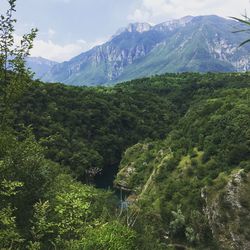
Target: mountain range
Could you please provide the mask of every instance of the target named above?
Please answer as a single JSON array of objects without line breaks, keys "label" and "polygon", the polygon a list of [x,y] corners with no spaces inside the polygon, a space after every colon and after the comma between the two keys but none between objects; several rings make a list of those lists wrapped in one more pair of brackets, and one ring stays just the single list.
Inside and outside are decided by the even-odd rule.
[{"label": "mountain range", "polygon": [[242,28],[237,22],[232,20],[213,15],[209,16],[187,16],[180,19],[168,21],[154,26],[147,23],[137,23],[129,24],[128,27],[120,29],[109,41],[77,56],[68,61],[62,63],[48,62],[35,64],[35,72],[39,71],[36,76],[47,82],[60,82],[72,85],[93,85],[112,84],[126,80],[170,72],[238,72],[250,70],[250,45],[239,47],[240,43],[248,38],[247,34],[241,33],[236,34],[232,32]]},{"label": "mountain range", "polygon": [[32,70],[35,74],[34,77],[37,78],[42,78],[48,71],[52,69],[52,67],[59,63],[40,57],[28,57],[26,61],[26,66]]}]

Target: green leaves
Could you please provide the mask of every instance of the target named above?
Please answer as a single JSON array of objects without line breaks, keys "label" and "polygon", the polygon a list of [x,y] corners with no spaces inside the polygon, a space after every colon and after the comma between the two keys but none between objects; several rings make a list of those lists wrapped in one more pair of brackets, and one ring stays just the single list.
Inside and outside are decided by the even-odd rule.
[{"label": "green leaves", "polygon": [[52,233],[53,235],[55,224],[56,223],[51,222],[48,217],[49,217],[49,213],[51,209],[48,201],[43,202],[39,200],[34,206],[34,214],[31,220],[32,225],[31,230],[32,240],[30,243],[31,246],[39,245],[40,246],[42,242],[47,240]]},{"label": "green leaves", "polygon": [[5,179],[0,183],[0,195],[7,197],[10,197],[17,194],[20,191],[16,190],[20,188],[24,185],[23,184],[22,182],[14,181],[9,181]]},{"label": "green leaves", "polygon": [[32,75],[30,71],[26,69],[24,60],[28,56],[31,49],[33,45],[33,41],[36,37],[37,29],[32,29],[30,33],[26,34],[22,37],[20,45],[15,45],[14,35],[16,19],[13,18],[13,12],[15,12],[16,2],[15,0],[9,0],[9,8],[5,15],[1,15],[0,22],[0,112],[1,116],[0,125],[5,126],[8,121],[9,117],[8,116],[11,111],[13,105],[20,97],[23,93],[26,88],[30,86],[31,82],[31,77]]},{"label": "green leaves", "polygon": [[185,219],[184,215],[183,215],[181,210],[180,207],[176,210],[178,211],[172,211],[173,220],[171,221],[170,226],[171,232],[174,234],[182,233],[182,229],[183,231],[185,227]]},{"label": "green leaves", "polygon": [[3,178],[2,182],[0,177],[0,201],[1,199],[0,208],[0,248],[3,249],[11,249],[15,247],[17,248],[20,244],[23,241],[19,232],[18,231],[16,224],[16,217],[14,214],[15,210],[12,206],[10,202],[11,198],[12,198],[21,190],[19,190],[23,185],[23,183],[15,181],[11,181],[4,179]]},{"label": "green leaves", "polygon": [[[74,180],[67,174],[62,174],[63,170],[58,170],[55,165],[45,160],[42,147],[38,144],[29,126],[20,132],[14,132],[8,129],[12,116],[12,107],[23,93],[31,84],[31,72],[25,68],[25,59],[29,54],[38,29],[32,29],[30,33],[23,36],[20,45],[16,46],[14,41],[15,21],[13,17],[16,0],[9,0],[9,8],[5,15],[1,15],[0,22],[0,113],[1,117],[0,126],[0,196],[1,200],[0,209],[0,249],[16,249],[23,248],[31,250],[58,248],[59,249],[74,249],[77,244],[84,244],[84,249],[94,249],[84,243],[93,244],[92,239],[96,239],[97,246],[102,248],[128,250],[133,248],[134,232],[118,223],[105,223],[106,217],[102,216],[103,206],[107,204],[107,200],[111,195],[107,192],[98,191],[93,187],[84,185]],[[84,172],[94,176],[99,172],[102,158],[97,151],[89,149],[84,143],[78,144],[72,140],[72,150],[78,152],[68,159],[74,164],[80,176]],[[58,155],[62,154],[66,163],[67,158],[61,150]],[[89,115],[96,119],[94,112]],[[89,138],[94,137],[94,134],[88,134]]]},{"label": "green leaves", "polygon": [[[233,17],[229,17],[247,26],[250,26],[250,22],[248,17],[246,16],[242,16],[246,19],[244,19]],[[240,32],[248,33],[250,30],[250,28],[246,29],[248,28],[244,29],[243,29],[232,32],[235,33],[242,33]],[[244,41],[238,46],[240,47],[250,42],[250,39],[248,39]]]},{"label": "green leaves", "polygon": [[20,234],[17,229],[16,224],[16,217],[12,214],[14,214],[14,210],[9,206],[6,207],[1,209],[0,210],[0,249],[18,249],[20,246],[23,240]]},{"label": "green leaves", "polygon": [[63,193],[56,196],[55,202],[56,204],[54,209],[56,214],[55,215],[58,221],[58,232],[60,236],[66,239],[70,239],[80,237],[84,232],[86,225],[86,221],[88,220],[88,216],[91,212],[90,207],[90,201],[88,200],[92,195],[83,187],[79,185],[75,186],[76,185],[72,185],[68,188],[71,190],[67,193]]},{"label": "green leaves", "polygon": [[132,250],[136,249],[135,243],[136,235],[134,231],[116,221],[110,221],[112,222],[105,223],[87,231],[86,237],[82,242],[82,249],[89,250],[95,249],[102,250],[107,250],[105,249],[114,250]]},{"label": "green leaves", "polygon": [[247,24],[245,25],[250,25],[250,21],[248,21],[246,16],[243,16],[247,19],[243,19],[234,17],[229,17],[231,18],[242,23]]}]

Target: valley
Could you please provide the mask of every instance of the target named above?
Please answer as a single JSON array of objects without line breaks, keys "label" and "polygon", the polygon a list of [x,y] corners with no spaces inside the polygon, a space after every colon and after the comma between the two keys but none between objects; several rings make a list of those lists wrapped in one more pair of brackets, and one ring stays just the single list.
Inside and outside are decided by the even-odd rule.
[{"label": "valley", "polygon": [[[0,250],[212,250],[250,250],[250,113],[249,32],[250,20],[245,14],[244,19],[221,17],[217,15],[197,15],[197,9],[189,15],[191,7],[210,9],[205,13],[213,13],[210,3],[191,1],[182,9],[171,1],[142,1],[136,5],[128,1],[85,1],[35,1],[23,1],[20,8],[16,8],[16,0],[0,1],[1,9],[7,10],[0,17]],[[146,18],[145,22],[134,22],[119,30],[106,43],[82,39],[82,31],[90,39],[97,39],[97,31],[104,35],[122,22]],[[189,14],[181,18],[158,22],[167,16],[169,8],[173,11]],[[33,25],[33,19],[42,28],[41,33],[35,27],[21,37],[19,33]],[[21,12],[25,21],[17,24],[16,11]],[[236,8],[238,4],[229,1],[223,6]],[[70,60],[59,63],[63,59],[72,56]],[[98,19],[98,27],[94,27]],[[151,24],[150,20],[158,21]],[[75,56],[80,51],[86,51]]]},{"label": "valley", "polygon": [[[119,189],[130,190],[128,199],[135,200],[129,209],[132,214],[134,210],[139,213],[135,226],[140,244],[145,244],[143,249],[164,249],[166,245],[174,243],[184,245],[225,249],[231,244],[248,246],[247,227],[243,227],[239,235],[239,240],[230,239],[221,232],[219,240],[213,233],[214,222],[206,222],[209,218],[204,211],[206,204],[210,200],[213,190],[221,194],[233,174],[240,170],[246,176],[249,170],[249,97],[249,73],[213,74],[184,73],[182,74],[169,74],[136,80],[111,87],[69,87],[57,84],[53,85],[38,83],[24,97],[16,107],[17,114],[15,124],[31,125],[38,141],[46,148],[45,157],[69,169],[72,176],[84,183],[113,190],[118,193]],[[182,224],[176,224],[177,229],[172,228],[175,212],[184,218]],[[245,189],[249,187],[249,180],[242,180]],[[244,208],[249,212],[249,202],[245,201]],[[227,221],[221,221],[220,225],[227,228]],[[219,218],[227,215],[221,209]],[[207,201],[201,197],[206,190]],[[241,227],[236,220],[234,227]],[[163,240],[167,234],[170,240]],[[223,242],[223,237],[227,238],[227,242]],[[150,232],[147,226],[151,225]],[[227,209],[234,211],[233,207]]]}]

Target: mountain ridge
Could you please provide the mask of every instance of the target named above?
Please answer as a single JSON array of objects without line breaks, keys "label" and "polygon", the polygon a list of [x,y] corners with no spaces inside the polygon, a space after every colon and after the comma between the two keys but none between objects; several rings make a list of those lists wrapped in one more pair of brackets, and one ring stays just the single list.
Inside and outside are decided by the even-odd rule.
[{"label": "mountain ridge", "polygon": [[111,84],[131,79],[170,72],[183,72],[187,71],[202,72],[222,72],[245,71],[250,69],[249,60],[246,55],[250,53],[250,47],[239,48],[238,45],[248,37],[244,34],[233,34],[232,32],[239,24],[235,21],[217,16],[213,15],[207,16],[187,16],[179,19],[171,20],[155,25],[151,25],[147,23],[138,23],[130,24],[125,28],[120,29],[109,41],[77,56],[68,61],[53,66],[42,79],[49,82],[61,82],[74,85],[94,85]]},{"label": "mountain ridge", "polygon": [[31,69],[34,73],[35,74],[34,77],[37,78],[42,78],[44,74],[48,71],[54,66],[59,63],[55,61],[54,61],[41,57],[28,57],[26,60],[26,66]]}]

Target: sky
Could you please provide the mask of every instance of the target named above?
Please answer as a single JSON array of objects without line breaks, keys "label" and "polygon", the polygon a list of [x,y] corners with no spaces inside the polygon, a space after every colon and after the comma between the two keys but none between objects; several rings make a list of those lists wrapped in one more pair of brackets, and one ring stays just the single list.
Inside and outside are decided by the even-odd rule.
[{"label": "sky", "polygon": [[[17,19],[16,30],[15,32],[17,41],[22,34],[26,33],[32,28],[38,28],[38,35],[34,43],[34,47],[31,53],[32,56],[40,56],[52,60],[60,62],[67,60],[95,46],[103,43],[109,40],[114,33],[119,29],[126,26],[130,23],[137,22],[147,22],[151,24],[157,24],[172,19],[176,19],[188,15],[207,15],[214,14],[225,17],[234,16],[239,17],[246,12],[250,11],[250,0],[17,0],[17,11],[15,15]],[[0,14],[4,13],[7,6],[7,0],[0,0]]]}]

